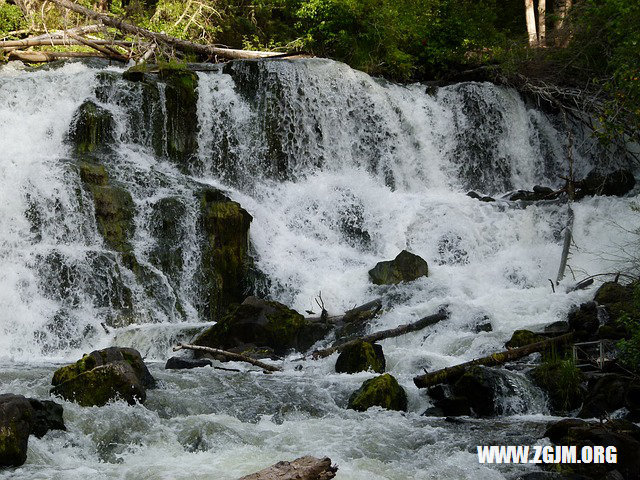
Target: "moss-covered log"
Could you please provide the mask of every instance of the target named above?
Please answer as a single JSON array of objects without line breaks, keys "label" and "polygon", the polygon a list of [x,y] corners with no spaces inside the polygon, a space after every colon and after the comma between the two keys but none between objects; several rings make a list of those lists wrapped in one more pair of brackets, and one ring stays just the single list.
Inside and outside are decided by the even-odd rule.
[{"label": "moss-covered log", "polygon": [[419,388],[427,388],[434,385],[454,380],[463,375],[469,368],[477,365],[490,366],[495,366],[499,365],[522,358],[533,353],[542,351],[547,349],[554,345],[571,342],[574,333],[569,333],[560,336],[518,348],[500,352],[468,362],[421,375],[414,377],[414,383]]}]

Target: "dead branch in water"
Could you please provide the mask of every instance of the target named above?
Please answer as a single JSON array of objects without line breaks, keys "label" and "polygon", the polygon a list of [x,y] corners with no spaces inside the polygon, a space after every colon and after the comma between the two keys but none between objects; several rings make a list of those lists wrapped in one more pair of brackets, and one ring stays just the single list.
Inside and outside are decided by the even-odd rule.
[{"label": "dead branch in water", "polygon": [[196,345],[186,344],[180,344],[173,348],[173,351],[177,351],[182,349],[186,349],[196,351],[201,351],[215,355],[220,355],[232,360],[246,362],[261,368],[266,371],[271,372],[278,372],[283,370],[279,367],[268,364],[252,358],[248,356],[219,349]]}]

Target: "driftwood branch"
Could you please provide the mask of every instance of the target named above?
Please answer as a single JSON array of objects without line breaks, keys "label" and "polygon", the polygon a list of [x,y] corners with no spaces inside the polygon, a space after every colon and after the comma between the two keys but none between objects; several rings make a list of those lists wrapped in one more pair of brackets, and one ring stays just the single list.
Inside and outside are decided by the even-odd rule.
[{"label": "driftwood branch", "polygon": [[568,333],[539,342],[521,347],[496,353],[489,356],[477,359],[461,364],[414,377],[414,383],[419,388],[425,388],[448,381],[452,381],[463,375],[471,367],[480,365],[485,366],[495,366],[522,358],[533,353],[542,351],[558,344],[570,342],[574,333]]},{"label": "driftwood branch", "polygon": [[120,53],[114,50],[107,47],[107,45],[99,45],[93,41],[72,33],[68,35],[73,39],[107,56],[124,62],[129,61],[126,57]]},{"label": "driftwood branch", "polygon": [[[38,38],[40,39],[30,38],[20,40],[0,41],[0,48],[22,48],[42,46],[70,46],[85,45],[85,43],[72,38],[65,38],[61,37],[57,38],[51,37],[46,38]],[[126,41],[116,41],[97,39],[91,39],[90,41],[97,45],[111,45],[132,47],[135,43]]]},{"label": "driftwood branch", "polygon": [[320,459],[306,455],[291,462],[282,461],[272,466],[250,475],[244,476],[237,480],[329,480],[334,478],[338,469],[331,464],[331,459],[327,458]]},{"label": "driftwood branch", "polygon": [[565,229],[565,234],[563,248],[559,267],[556,280],[557,285],[564,277],[571,245],[572,239],[572,234],[574,219],[574,213],[570,201],[567,206],[568,210],[568,216],[567,225]]},{"label": "driftwood branch", "polygon": [[313,359],[324,358],[332,354],[337,351],[341,351],[345,348],[353,345],[361,341],[372,343],[383,339],[395,337],[411,332],[417,331],[425,328],[447,318],[449,313],[443,309],[437,313],[423,318],[413,323],[401,325],[395,328],[381,331],[368,335],[363,336],[347,342],[329,348],[313,351]]},{"label": "driftwood branch", "polygon": [[282,56],[283,55],[275,52],[268,52],[241,50],[222,48],[211,45],[204,45],[184,40],[181,40],[162,33],[156,33],[129,23],[117,18],[91,10],[68,0],[50,0],[52,3],[80,14],[114,28],[116,28],[125,33],[150,39],[156,42],[169,45],[177,50],[188,53],[194,53],[210,57],[221,57],[227,59],[251,59]]},{"label": "driftwood branch", "polygon": [[187,344],[180,344],[173,348],[174,351],[185,349],[197,351],[201,351],[215,355],[220,355],[232,360],[246,362],[261,368],[266,371],[273,372],[283,371],[280,367],[268,364],[244,355],[223,350],[203,346]]}]

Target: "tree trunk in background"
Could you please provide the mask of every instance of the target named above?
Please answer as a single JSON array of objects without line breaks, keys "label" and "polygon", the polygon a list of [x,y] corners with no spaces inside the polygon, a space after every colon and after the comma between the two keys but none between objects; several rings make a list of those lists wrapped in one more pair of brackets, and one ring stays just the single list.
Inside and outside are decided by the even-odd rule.
[{"label": "tree trunk in background", "polygon": [[529,41],[529,46],[536,46],[538,42],[536,28],[536,23],[534,7],[534,0],[525,0],[526,18],[526,22]]},{"label": "tree trunk in background", "polygon": [[545,46],[546,42],[546,0],[538,0],[538,40],[540,46]]},{"label": "tree trunk in background", "polygon": [[560,30],[563,28],[565,20],[569,10],[572,6],[573,0],[558,0],[557,3],[556,12],[558,20],[556,24],[556,30]]}]

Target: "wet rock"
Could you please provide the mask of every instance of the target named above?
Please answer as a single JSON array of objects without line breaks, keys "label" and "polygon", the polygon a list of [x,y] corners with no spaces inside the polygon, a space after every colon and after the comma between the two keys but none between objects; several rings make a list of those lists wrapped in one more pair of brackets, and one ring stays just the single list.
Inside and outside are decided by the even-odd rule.
[{"label": "wet rock", "polygon": [[252,216],[236,202],[232,201],[218,190],[207,187],[199,193],[201,209],[200,227],[204,240],[200,272],[203,304],[198,307],[204,318],[216,322],[232,303],[240,303],[245,297],[248,289],[247,276],[252,262],[248,253],[249,239],[249,228]]},{"label": "wet rock", "polygon": [[130,364],[125,361],[116,361],[104,365],[98,366],[57,385],[51,390],[52,394],[59,395],[69,401],[75,402],[82,406],[102,406],[111,401],[121,399],[132,405],[146,401],[146,391]]},{"label": "wet rock", "polygon": [[451,396],[434,401],[434,406],[426,410],[423,414],[425,416],[445,416],[449,417],[466,416],[471,416],[473,412],[472,412],[469,400],[467,397],[455,396]]},{"label": "wet rock", "polygon": [[618,374],[612,373],[599,376],[590,380],[587,386],[587,394],[585,402],[582,408],[578,414],[579,418],[600,418],[606,415],[626,406],[627,394],[631,382],[631,378]]},{"label": "wet rock", "polygon": [[587,176],[584,180],[576,183],[576,198],[581,198],[585,196],[601,195],[608,196],[622,196],[631,191],[634,187],[636,182],[632,172],[630,170],[622,169],[607,174],[601,173],[594,169]]},{"label": "wet rock", "polygon": [[146,388],[155,388],[155,380],[150,373],[138,351],[130,348],[111,347],[106,349],[94,351],[85,356],[74,364],[63,367],[55,371],[52,381],[53,388],[52,393],[60,395],[67,400],[74,401],[84,406],[97,405],[99,406],[119,397],[132,404],[138,401],[142,403],[146,397]]},{"label": "wet rock", "polygon": [[228,313],[216,324],[206,329],[194,342],[195,344],[228,350],[236,348],[245,348],[248,344],[259,348],[266,347],[271,348],[278,355],[292,349],[300,351],[305,351],[317,341],[325,336],[332,327],[322,322],[311,322],[297,312],[278,302],[259,299],[255,297],[249,297],[241,304],[230,308]]},{"label": "wet rock", "polygon": [[85,101],[77,110],[74,115],[70,129],[68,133],[68,139],[72,144],[77,155],[81,157],[95,152],[110,145],[114,139],[114,121],[110,112],[90,101]]},{"label": "wet rock", "polygon": [[482,202],[488,203],[495,202],[495,199],[492,197],[488,196],[484,196],[479,199]]},{"label": "wet rock", "polygon": [[347,373],[352,374],[357,372],[370,370],[379,373],[383,373],[385,369],[385,359],[382,348],[379,344],[373,344],[368,342],[360,341],[343,349],[336,362],[335,369],[337,373]]},{"label": "wet rock", "polygon": [[559,361],[548,361],[530,371],[530,375],[536,385],[537,385],[547,393],[551,409],[555,412],[565,412],[573,410],[579,407],[582,403],[585,396],[585,392],[582,386],[584,379],[583,373],[570,362],[561,360]]},{"label": "wet rock", "polygon": [[63,406],[51,400],[40,400],[32,398],[27,398],[33,410],[33,418],[31,431],[36,437],[41,438],[50,430],[59,430],[66,431],[66,427],[64,423],[63,414]]},{"label": "wet rock", "polygon": [[204,367],[208,366],[212,366],[212,362],[207,359],[192,359],[181,357],[172,357],[167,360],[165,365],[165,369],[190,369]]},{"label": "wet rock", "polygon": [[510,349],[513,348],[518,348],[545,340],[544,337],[528,330],[516,330],[512,335],[511,339],[505,343],[505,347]]},{"label": "wet rock", "polygon": [[420,257],[405,250],[403,250],[394,260],[379,262],[374,268],[369,271],[369,275],[372,282],[377,285],[388,285],[411,281],[424,276],[428,276],[428,267],[427,262]]},{"label": "wet rock", "polygon": [[623,285],[613,282],[605,282],[598,290],[595,295],[594,300],[599,306],[604,306],[611,320],[615,321],[625,313],[632,316],[637,315],[637,309],[634,300],[634,292],[635,284],[627,285]]},{"label": "wet rock", "polygon": [[0,467],[14,467],[22,465],[26,460],[27,456],[28,438],[31,432],[34,413],[28,399],[20,395],[6,394],[0,395]]},{"label": "wet rock", "polygon": [[571,330],[568,321],[559,321],[546,325],[544,328],[544,333],[555,336],[562,335],[570,332]]},{"label": "wet rock", "polygon": [[614,470],[619,472],[623,478],[629,480],[640,478],[640,428],[632,423],[621,420],[614,420],[603,423],[589,423],[576,419],[565,419],[550,425],[544,435],[557,445],[575,445],[580,453],[582,446],[615,446],[617,451],[617,463],[607,464],[597,464],[593,463],[585,464],[556,464],[560,473],[567,473],[583,475],[593,479],[612,478],[607,475]]},{"label": "wet rock", "polygon": [[476,319],[473,329],[475,333],[486,332],[490,332],[493,330],[491,321],[490,317],[486,316],[486,315]]},{"label": "wet rock", "polygon": [[474,367],[470,369],[456,381],[452,388],[454,396],[465,398],[468,400],[468,405],[477,416],[493,416],[501,413],[496,404],[502,375],[497,370],[481,367]]},{"label": "wet rock", "polygon": [[478,199],[478,200],[482,198],[482,196],[476,192],[474,191],[469,191],[466,195],[474,199]]},{"label": "wet rock", "polygon": [[359,389],[353,393],[349,399],[348,408],[360,411],[364,411],[374,406],[378,406],[388,410],[407,411],[407,398],[406,393],[394,377],[387,373],[365,381]]},{"label": "wet rock", "polygon": [[571,311],[568,316],[568,322],[571,329],[574,330],[574,334],[577,340],[584,341],[593,337],[596,333],[599,327],[599,323],[597,307],[595,302],[588,302],[580,305],[580,307]]}]

